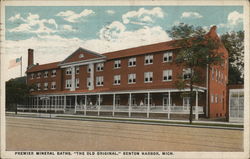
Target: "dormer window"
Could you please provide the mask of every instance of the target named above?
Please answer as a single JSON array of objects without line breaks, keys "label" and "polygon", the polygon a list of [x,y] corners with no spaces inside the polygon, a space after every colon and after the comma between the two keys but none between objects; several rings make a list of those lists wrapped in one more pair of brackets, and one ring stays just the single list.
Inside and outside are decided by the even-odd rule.
[{"label": "dormer window", "polygon": [[84,58],[84,54],[80,54],[79,57],[80,58]]}]

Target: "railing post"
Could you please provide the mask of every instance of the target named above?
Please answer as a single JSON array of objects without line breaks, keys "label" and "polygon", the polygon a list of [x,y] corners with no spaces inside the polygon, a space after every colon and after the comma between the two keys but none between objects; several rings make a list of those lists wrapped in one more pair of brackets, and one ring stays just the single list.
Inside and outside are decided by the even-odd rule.
[{"label": "railing post", "polygon": [[198,91],[196,91],[196,104],[195,111],[196,109],[195,114],[195,118],[197,121],[199,117],[198,110]]},{"label": "railing post", "polygon": [[131,93],[129,93],[129,117],[131,117]]},{"label": "railing post", "polygon": [[37,113],[39,110],[38,106],[39,104],[39,97],[37,95],[37,104],[36,102],[37,106]]},{"label": "railing post", "polygon": [[76,110],[78,105],[77,102],[77,95],[75,95],[75,108],[74,112],[76,115]]},{"label": "railing post", "polygon": [[148,99],[147,112],[147,118],[149,118],[150,104],[150,93],[148,91],[148,97],[147,101]]},{"label": "railing post", "polygon": [[87,95],[85,95],[85,99],[84,112],[84,116],[86,116],[87,103]]},{"label": "railing post", "polygon": [[64,97],[64,114],[66,110],[66,94]]},{"label": "railing post", "polygon": [[171,97],[170,90],[168,93],[168,119],[170,119],[170,111],[171,111],[170,107],[171,103],[170,104]]},{"label": "railing post", "polygon": [[114,118],[115,110],[115,94],[113,94],[113,108],[112,115]]},{"label": "railing post", "polygon": [[98,116],[100,116],[100,93],[98,96]]}]

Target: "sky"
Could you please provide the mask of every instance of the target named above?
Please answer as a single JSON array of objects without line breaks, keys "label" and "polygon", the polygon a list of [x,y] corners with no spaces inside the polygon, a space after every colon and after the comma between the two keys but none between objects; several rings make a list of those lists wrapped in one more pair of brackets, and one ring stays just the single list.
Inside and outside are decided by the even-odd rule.
[{"label": "sky", "polygon": [[[171,27],[180,23],[184,23],[196,26],[200,26],[208,31],[211,26],[216,25],[218,34],[220,35],[227,32],[243,30],[243,6],[5,6],[5,41],[4,45],[5,51],[5,62],[7,66],[10,60],[23,56],[23,75],[27,66],[27,52],[28,48],[34,49],[34,59],[35,63],[43,64],[51,62],[60,61],[64,59],[80,47],[82,47],[95,52],[102,53],[155,43],[172,40],[165,31],[171,29]],[[20,68],[17,67],[9,70],[6,79],[14,78],[20,76]]]}]

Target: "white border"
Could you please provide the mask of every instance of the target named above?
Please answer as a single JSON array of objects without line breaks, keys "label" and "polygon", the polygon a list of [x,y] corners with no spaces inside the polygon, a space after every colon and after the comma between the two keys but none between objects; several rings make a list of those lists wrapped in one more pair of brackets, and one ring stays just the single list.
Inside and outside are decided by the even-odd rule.
[{"label": "white border", "polygon": [[[165,5],[172,6],[176,5],[185,6],[195,6],[202,5],[207,6],[230,5],[240,5],[244,6],[244,19],[245,41],[245,55],[244,59],[245,67],[244,74],[245,72],[245,77],[244,94],[245,98],[244,103],[245,107],[244,120],[245,127],[244,134],[244,152],[174,152],[175,156],[148,156],[148,158],[185,158],[245,158],[249,157],[249,109],[249,95],[250,91],[249,80],[249,72],[250,68],[249,63],[250,58],[249,57],[249,2],[246,0],[239,0],[209,1],[168,1],[158,0],[148,1],[144,0],[140,1],[131,0],[121,1],[110,0],[106,1],[99,1],[95,0],[95,1],[36,1],[1,1],[1,16],[2,24],[4,21],[5,6],[80,6],[90,5],[93,6],[111,6],[132,5],[155,6]],[[14,152],[9,151],[5,151],[5,102],[5,84],[3,79],[4,77],[4,72],[2,71],[5,67],[2,61],[4,52],[4,48],[1,42],[1,66],[1,99],[1,156],[10,158],[17,158],[17,156],[13,156]],[[3,25],[1,25],[1,41],[4,41],[4,32]],[[37,158],[48,158],[48,156],[34,156]],[[22,158],[35,157],[33,156],[19,156]],[[102,156],[97,156],[89,157],[88,158],[99,158]],[[133,156],[139,158],[144,158],[147,156]],[[81,158],[81,156],[70,156],[74,158]],[[117,156],[109,156],[109,158],[117,158]],[[120,157],[125,159],[125,156]],[[69,158],[69,156],[65,156],[65,157]]]}]

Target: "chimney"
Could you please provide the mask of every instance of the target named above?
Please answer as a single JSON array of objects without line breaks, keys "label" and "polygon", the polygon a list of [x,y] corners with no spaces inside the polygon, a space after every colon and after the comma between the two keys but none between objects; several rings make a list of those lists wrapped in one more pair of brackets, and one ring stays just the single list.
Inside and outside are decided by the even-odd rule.
[{"label": "chimney", "polygon": [[33,54],[34,50],[32,49],[28,49],[28,68],[34,64],[34,59]]}]

